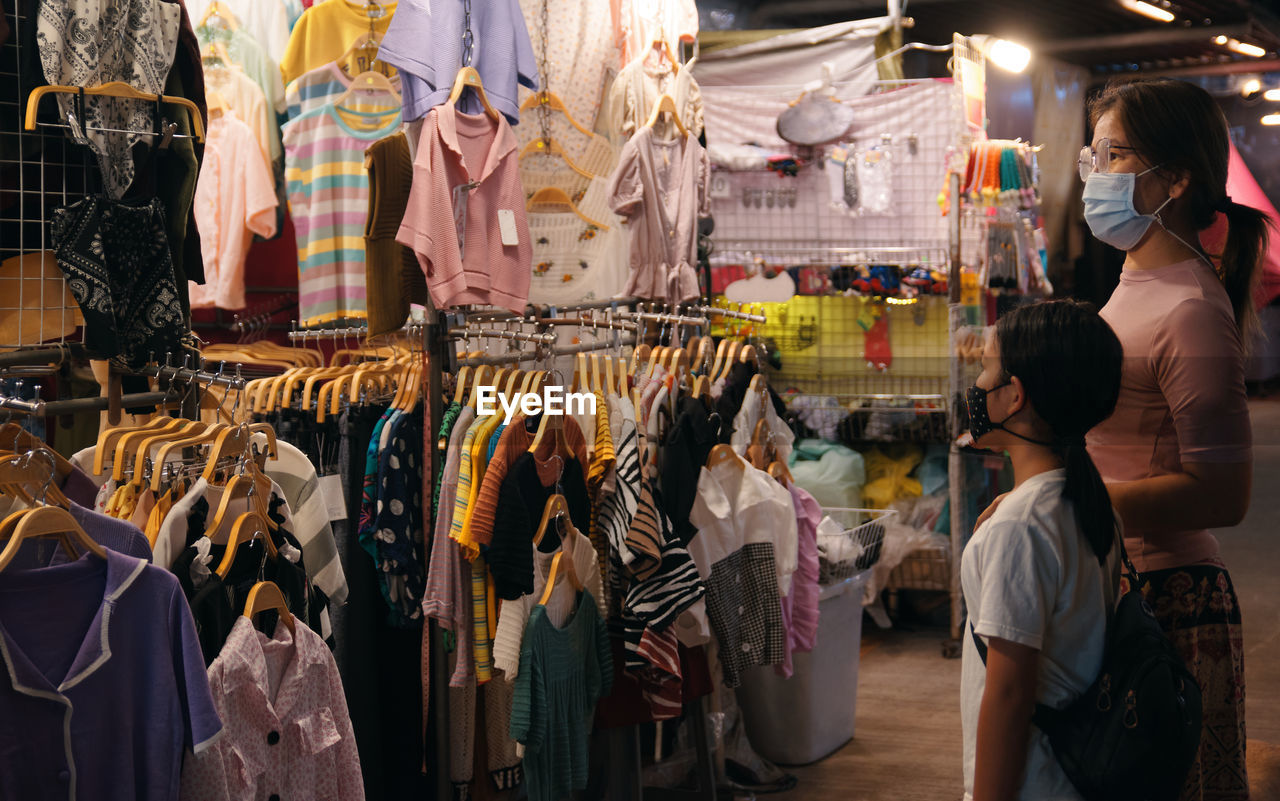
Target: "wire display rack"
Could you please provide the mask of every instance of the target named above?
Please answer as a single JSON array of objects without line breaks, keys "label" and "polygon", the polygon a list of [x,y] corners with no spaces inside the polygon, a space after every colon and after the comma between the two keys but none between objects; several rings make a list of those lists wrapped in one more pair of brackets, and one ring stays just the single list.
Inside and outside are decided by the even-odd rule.
[{"label": "wire display rack", "polygon": [[71,341],[84,321],[50,250],[49,223],[54,208],[84,196],[89,185],[89,167],[60,130],[45,128],[23,131],[27,91],[44,82],[38,58],[23,51],[22,42],[35,42],[31,33],[37,21],[23,12],[35,4],[10,4],[5,14],[11,32],[0,49],[0,350]]},{"label": "wire display rack", "polygon": [[[716,171],[712,178],[712,211],[716,221],[710,264],[724,276],[738,269],[748,277],[786,270],[796,282],[798,294],[785,303],[761,304],[769,322],[753,329],[778,356],[780,364],[771,382],[806,394],[829,396],[850,412],[837,431],[840,440],[954,441],[960,432],[963,385],[973,371],[955,357],[955,336],[966,325],[981,324],[981,300],[969,298],[975,310],[961,304],[962,266],[979,264],[981,220],[964,219],[958,183],[973,139],[985,137],[985,59],[969,39],[957,34],[953,39],[952,81],[910,81],[881,86],[877,94],[839,99],[856,108],[845,160],[876,150],[889,169],[874,181],[847,192],[838,160],[827,161],[825,151],[794,153],[803,164],[793,176],[767,171]],[[948,553],[919,555],[925,573],[917,583],[950,593],[951,636],[942,653],[957,655],[964,611],[959,582],[958,561],[970,522],[962,514],[963,463],[954,445],[948,463],[950,476],[951,546]],[[882,285],[868,292],[866,279],[879,269]],[[858,196],[857,214],[839,201]],[[903,277],[916,279],[914,291],[899,288]]]}]

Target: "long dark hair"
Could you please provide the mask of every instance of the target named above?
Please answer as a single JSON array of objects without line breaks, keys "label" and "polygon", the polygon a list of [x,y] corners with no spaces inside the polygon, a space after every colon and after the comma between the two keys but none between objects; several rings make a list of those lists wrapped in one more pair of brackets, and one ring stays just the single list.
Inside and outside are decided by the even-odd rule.
[{"label": "long dark hair", "polygon": [[1090,304],[1069,300],[1060,300],[1027,305],[1011,310],[997,321],[995,332],[1003,373],[1020,378],[1033,410],[1052,429],[1053,449],[1063,457],[1066,471],[1064,494],[1072,503],[1076,520],[1099,561],[1103,563],[1112,546],[1116,525],[1109,493],[1085,446],[1085,434],[1113,413],[1119,396],[1123,353],[1118,337]]},{"label": "long dark hair", "polygon": [[1220,259],[1219,275],[1231,301],[1235,319],[1247,350],[1260,326],[1254,302],[1254,291],[1260,276],[1270,223],[1268,217],[1257,209],[1231,201],[1226,193],[1229,158],[1229,134],[1225,116],[1206,90],[1185,81],[1162,78],[1111,82],[1089,105],[1090,125],[1095,126],[1102,115],[1114,109],[1133,147],[1151,164],[1160,165],[1160,171],[1189,173],[1189,212],[1193,226],[1198,232],[1212,225],[1217,210],[1226,214],[1229,233]]}]

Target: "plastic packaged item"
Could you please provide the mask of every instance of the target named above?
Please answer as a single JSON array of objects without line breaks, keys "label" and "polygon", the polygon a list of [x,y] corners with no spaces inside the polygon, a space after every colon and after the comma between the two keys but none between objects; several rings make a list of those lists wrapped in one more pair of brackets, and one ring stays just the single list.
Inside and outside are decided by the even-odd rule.
[{"label": "plastic packaged item", "polygon": [[856,207],[857,213],[864,215],[886,215],[892,213],[893,203],[892,180],[892,159],[891,150],[878,146],[873,146],[857,155],[858,201]]},{"label": "plastic packaged item", "polygon": [[863,456],[856,451],[839,444],[818,439],[802,439],[793,444],[793,450],[788,462],[794,481],[813,496],[822,507],[853,508],[862,507],[862,488],[866,480],[866,473]]}]

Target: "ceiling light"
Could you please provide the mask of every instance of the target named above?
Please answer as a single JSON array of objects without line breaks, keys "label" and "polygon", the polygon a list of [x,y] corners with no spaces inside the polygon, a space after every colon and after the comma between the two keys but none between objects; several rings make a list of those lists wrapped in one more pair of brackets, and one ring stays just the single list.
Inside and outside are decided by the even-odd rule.
[{"label": "ceiling light", "polygon": [[1269,89],[1264,92],[1263,96],[1265,100],[1275,102],[1280,100],[1280,89]]},{"label": "ceiling light", "polygon": [[995,65],[1010,72],[1019,73],[1023,72],[1029,63],[1031,56],[1030,50],[1024,46],[1004,39],[992,39],[986,48],[986,56]]},{"label": "ceiling light", "polygon": [[1171,22],[1176,18],[1172,12],[1156,6],[1142,0],[1119,0],[1119,4],[1124,8],[1130,11],[1161,22]]},{"label": "ceiling light", "polygon": [[1256,78],[1250,78],[1244,82],[1241,88],[1241,94],[1245,96],[1256,94],[1262,90],[1262,84],[1260,79]]},{"label": "ceiling light", "polygon": [[1260,46],[1220,35],[1213,38],[1213,42],[1219,45],[1223,45],[1234,52],[1247,56],[1257,58],[1264,56],[1266,54],[1266,50]]},{"label": "ceiling light", "polygon": [[1280,125],[1280,114],[1270,114],[1262,117],[1261,122],[1263,125],[1272,126]]}]

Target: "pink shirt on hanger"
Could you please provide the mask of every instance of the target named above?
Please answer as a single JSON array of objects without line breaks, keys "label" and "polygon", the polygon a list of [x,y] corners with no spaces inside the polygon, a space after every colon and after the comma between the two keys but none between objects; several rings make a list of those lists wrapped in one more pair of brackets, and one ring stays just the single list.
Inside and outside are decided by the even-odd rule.
[{"label": "pink shirt on hanger", "polygon": [[433,302],[440,308],[466,304],[490,304],[522,313],[527,302],[532,270],[532,250],[519,171],[516,139],[505,118],[459,113],[451,103],[433,108],[425,118],[414,163],[413,184],[397,241],[414,250],[424,271]]},{"label": "pink shirt on hanger", "polygon": [[194,308],[242,309],[245,305],[244,264],[254,233],[268,239],[276,233],[276,208],[278,204],[271,173],[260,145],[248,125],[231,115],[224,114],[212,118],[209,123],[203,159],[195,193],[194,212],[201,243],[206,281],[203,285],[189,282],[190,304]]}]

